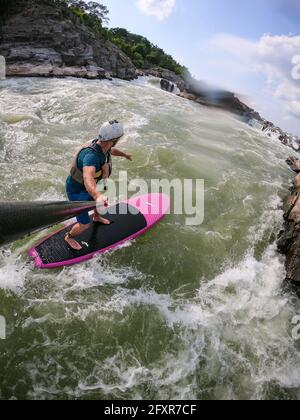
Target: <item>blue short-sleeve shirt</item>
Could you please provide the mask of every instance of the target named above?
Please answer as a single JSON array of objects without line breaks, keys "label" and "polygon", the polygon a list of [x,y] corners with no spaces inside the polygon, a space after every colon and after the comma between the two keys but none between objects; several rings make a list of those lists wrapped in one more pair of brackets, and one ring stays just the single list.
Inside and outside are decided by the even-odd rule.
[{"label": "blue short-sleeve shirt", "polygon": [[[85,149],[80,152],[77,161],[78,167],[82,172],[84,167],[95,167],[96,172],[99,172],[105,163],[106,163],[107,155],[104,154],[100,146],[96,144],[97,149],[97,153],[91,149]],[[86,190],[85,186],[80,184],[69,176],[67,179],[67,191],[73,194],[81,193],[81,192]]]}]

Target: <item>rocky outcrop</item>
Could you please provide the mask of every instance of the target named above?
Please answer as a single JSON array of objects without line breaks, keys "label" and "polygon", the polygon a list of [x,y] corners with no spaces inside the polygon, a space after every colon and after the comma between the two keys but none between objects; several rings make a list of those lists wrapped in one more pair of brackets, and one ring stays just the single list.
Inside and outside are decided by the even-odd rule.
[{"label": "rocky outcrop", "polygon": [[186,88],[186,84],[183,76],[175,74],[175,73],[169,70],[158,67],[154,67],[154,68],[147,70],[143,71],[146,76],[152,76],[169,81],[173,84],[176,84],[179,90],[182,91]]},{"label": "rocky outcrop", "polygon": [[250,119],[256,118],[261,119],[260,115],[241,101],[234,93],[210,86],[203,82],[199,81],[194,78],[187,72],[184,76],[185,86],[184,90],[181,92],[181,96],[183,97],[205,105],[224,109],[237,115],[244,119],[244,121],[248,121]]},{"label": "rocky outcrop", "polygon": [[175,87],[175,85],[169,81],[165,79],[161,79],[160,85],[162,90],[164,90],[171,93],[174,93]]},{"label": "rocky outcrop", "polygon": [[300,151],[300,139],[296,136],[292,134],[284,132],[281,128],[274,125],[273,123],[262,118],[259,113],[242,102],[234,93],[222,90],[209,86],[206,84],[195,79],[187,72],[182,78],[183,82],[181,91],[179,95],[180,96],[186,99],[191,100],[205,106],[220,108],[230,112],[238,116],[246,123],[252,126],[259,126],[261,130],[268,136],[280,141],[284,144],[292,148],[296,151]]},{"label": "rocky outcrop", "polygon": [[268,136],[274,139],[281,141],[281,143],[288,146],[292,148],[296,151],[300,151],[300,139],[299,137],[289,133],[285,132],[279,127],[275,126],[272,122],[262,119],[255,118],[251,120],[250,119],[249,124],[255,127],[257,122],[260,128],[258,128]]},{"label": "rocky outcrop", "polygon": [[82,77],[91,79],[102,78],[109,76],[130,80],[136,77],[136,68],[128,57],[114,45],[106,40],[102,36],[81,23],[79,18],[68,10],[41,0],[37,1],[28,0],[17,12],[6,18],[1,28],[0,41],[0,54],[6,58],[7,66],[7,76],[55,76],[59,77],[66,76]]},{"label": "rocky outcrop", "polygon": [[286,255],[286,279],[294,285],[299,286],[300,291],[300,161],[292,157],[286,161],[297,175],[295,179],[294,184],[291,190],[291,194],[286,201],[286,211],[284,217],[285,221],[284,228],[280,234],[278,242],[278,249],[282,254]]},{"label": "rocky outcrop", "polygon": [[180,91],[180,97],[196,102],[202,105],[224,109],[241,117],[246,122],[252,119],[262,120],[261,116],[255,111],[242,102],[234,93],[215,88],[197,80],[191,76],[191,74],[187,71],[182,75],[178,75],[171,71],[158,67],[157,67],[144,71],[144,75],[157,77],[162,79],[163,83],[162,89],[167,90],[165,80],[172,84],[176,84]]}]

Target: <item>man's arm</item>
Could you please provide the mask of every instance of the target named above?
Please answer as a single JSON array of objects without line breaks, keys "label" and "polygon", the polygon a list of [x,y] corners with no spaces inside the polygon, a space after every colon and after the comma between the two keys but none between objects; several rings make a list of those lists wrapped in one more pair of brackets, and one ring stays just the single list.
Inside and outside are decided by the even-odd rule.
[{"label": "man's arm", "polygon": [[128,160],[132,161],[132,156],[131,154],[127,154],[115,148],[112,148],[111,151],[112,156],[121,157],[123,157],[127,159]]},{"label": "man's arm", "polygon": [[97,191],[97,185],[95,180],[96,172],[96,168],[93,166],[86,166],[83,168],[83,172],[84,184],[86,189],[90,195],[96,201],[101,195],[101,193]]}]

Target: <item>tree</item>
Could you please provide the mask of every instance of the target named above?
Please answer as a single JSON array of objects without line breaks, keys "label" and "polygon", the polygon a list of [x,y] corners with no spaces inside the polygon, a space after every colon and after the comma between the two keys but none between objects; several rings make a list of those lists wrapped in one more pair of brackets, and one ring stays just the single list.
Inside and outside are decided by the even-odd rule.
[{"label": "tree", "polygon": [[86,2],[82,0],[67,0],[67,2],[68,6],[74,8],[78,9],[82,11],[87,11],[87,9],[88,7]]},{"label": "tree", "polygon": [[136,45],[135,44],[134,49],[135,53],[138,53],[145,61],[146,56],[151,52],[151,46],[149,49],[147,45],[140,43]]},{"label": "tree", "polygon": [[159,65],[161,61],[161,59],[160,55],[158,51],[152,50],[150,54],[148,54],[146,58],[151,64],[155,65]]},{"label": "tree", "polygon": [[102,22],[108,23],[109,19],[108,17],[109,11],[106,6],[103,5],[93,1],[91,1],[88,3],[88,7],[87,9],[89,14],[95,18],[99,19]]},{"label": "tree", "polygon": [[109,20],[108,16],[109,12],[106,6],[99,3],[93,1],[87,2],[83,0],[67,0],[67,4],[70,10],[75,14],[80,17],[80,19],[95,30],[101,32],[103,26],[103,22],[107,24]]},{"label": "tree", "polygon": [[134,52],[133,55],[132,60],[134,65],[139,68],[143,68],[144,64],[144,60],[143,56],[139,53],[138,52]]},{"label": "tree", "polygon": [[184,68],[172,58],[172,56],[168,55],[160,48],[154,45],[146,38],[142,36],[130,33],[130,32],[123,28],[113,28],[108,31],[109,39],[123,51],[127,55],[128,55],[136,66],[142,68],[146,69],[154,65],[166,68],[178,74],[182,74],[184,72]]}]

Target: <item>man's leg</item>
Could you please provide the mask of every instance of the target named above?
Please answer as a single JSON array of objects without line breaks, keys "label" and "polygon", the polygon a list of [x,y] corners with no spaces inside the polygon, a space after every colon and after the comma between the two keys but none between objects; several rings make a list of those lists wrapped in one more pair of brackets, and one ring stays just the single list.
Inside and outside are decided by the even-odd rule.
[{"label": "man's leg", "polygon": [[95,209],[93,220],[94,223],[101,223],[105,225],[109,225],[112,223],[107,219],[106,219],[99,215],[97,211]]},{"label": "man's leg", "polygon": [[76,237],[77,237],[84,232],[89,229],[90,225],[91,224],[86,225],[78,223],[77,223],[66,236],[65,239],[66,241],[72,249],[79,251],[82,250],[82,246],[80,244],[76,239]]},{"label": "man's leg", "polygon": [[[89,213],[87,212],[77,217],[77,222],[65,237],[66,241],[72,249],[79,251],[83,248],[77,240],[76,242],[76,238],[87,230],[88,230],[91,224],[90,219]],[[93,201],[92,196],[91,198],[87,192],[83,192],[78,194],[74,194],[68,193],[68,197],[70,201],[74,202],[79,201]]]}]

